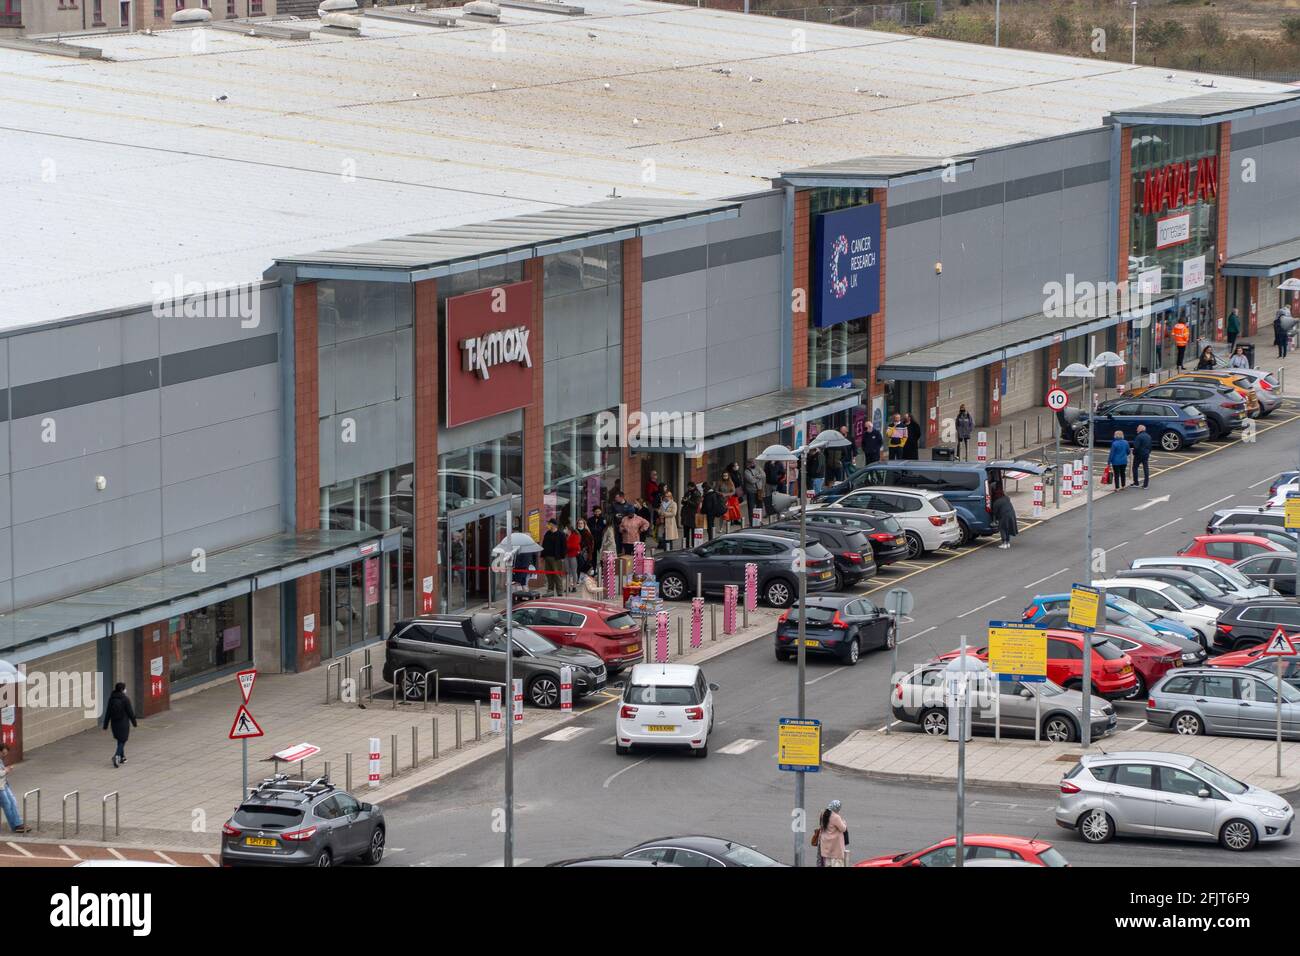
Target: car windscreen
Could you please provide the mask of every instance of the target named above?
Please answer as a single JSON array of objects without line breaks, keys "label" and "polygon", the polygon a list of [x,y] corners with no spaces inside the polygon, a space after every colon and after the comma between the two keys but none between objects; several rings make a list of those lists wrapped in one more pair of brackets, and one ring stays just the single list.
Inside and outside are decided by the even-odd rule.
[{"label": "car windscreen", "polygon": [[930,504],[940,513],[952,512],[954,508],[942,495],[934,498],[930,499]]},{"label": "car windscreen", "polygon": [[813,560],[823,560],[831,558],[830,552],[821,544],[817,542],[812,542],[808,544],[807,553],[808,557]]},{"label": "car windscreen", "polygon": [[1122,658],[1125,654],[1118,647],[1107,639],[1103,638],[1094,638],[1092,643],[1095,652],[1101,657],[1106,660],[1117,660]]},{"label": "car windscreen", "polygon": [[1160,619],[1154,613],[1130,600],[1110,593],[1106,598],[1114,607],[1134,617],[1143,622],[1150,622]]},{"label": "car windscreen", "polygon": [[1176,587],[1172,585],[1162,590],[1162,595],[1172,602],[1181,610],[1188,610],[1196,607],[1197,603]]},{"label": "car windscreen", "polygon": [[1041,861],[1049,867],[1065,867],[1069,866],[1068,862],[1062,854],[1053,847],[1038,852],[1038,856]]},{"label": "car windscreen", "polygon": [[270,805],[246,804],[240,806],[234,816],[234,822],[244,827],[268,830],[290,828],[302,822],[304,815],[303,807],[294,807]]},{"label": "car windscreen", "polygon": [[1222,564],[1214,569],[1239,589],[1245,589],[1255,587],[1254,583],[1237,569],[1227,564]]},{"label": "car windscreen", "polygon": [[694,686],[633,684],[628,687],[624,702],[633,705],[654,705],[685,706],[694,705],[699,703]]},{"label": "car windscreen", "polygon": [[531,629],[515,625],[512,629],[512,635],[516,644],[533,654],[548,654],[557,651],[557,645]]},{"label": "car windscreen", "polygon": [[637,622],[631,615],[625,612],[618,612],[604,619],[604,623],[609,627],[615,629],[627,629],[637,627]]},{"label": "car windscreen", "polygon": [[1217,598],[1225,596],[1225,592],[1216,584],[1208,578],[1198,574],[1192,574],[1187,584],[1195,589],[1196,592],[1203,598]]},{"label": "car windscreen", "polygon": [[[833,619],[836,612],[835,608],[816,606],[812,606],[807,609],[807,624],[829,624]],[[793,606],[788,612],[786,620],[790,622],[798,622],[802,615],[803,609],[798,606]]]},{"label": "car windscreen", "polygon": [[737,845],[733,845],[722,854],[725,859],[740,866],[749,867],[779,867],[781,864],[759,852],[748,847]]},{"label": "car windscreen", "polygon": [[880,519],[878,525],[881,530],[886,533],[898,534],[902,533],[902,527],[896,519],[890,516]]},{"label": "car windscreen", "polygon": [[1234,778],[1213,767],[1198,760],[1191,765],[1190,770],[1218,789],[1229,794],[1238,795],[1246,792],[1247,786]]}]

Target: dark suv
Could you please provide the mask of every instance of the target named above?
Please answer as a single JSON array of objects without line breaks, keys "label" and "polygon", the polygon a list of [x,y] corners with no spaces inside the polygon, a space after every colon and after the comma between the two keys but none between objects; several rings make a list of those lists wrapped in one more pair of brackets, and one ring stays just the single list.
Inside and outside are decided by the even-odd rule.
[{"label": "dark suv", "polygon": [[1223,611],[1218,619],[1212,650],[1220,652],[1242,649],[1267,642],[1279,626],[1292,633],[1300,629],[1300,608],[1293,598],[1272,597],[1253,599],[1241,602]]},{"label": "dark suv", "polygon": [[[484,614],[469,616],[447,616],[412,619],[396,623],[387,639],[383,678],[392,684],[397,670],[405,667],[401,688],[408,699],[425,699],[427,676],[436,670],[438,683],[461,691],[484,693],[505,683],[505,620],[501,615]],[[573,695],[575,700],[603,689],[608,678],[602,658],[584,649],[561,647],[524,626],[515,623],[512,630],[514,642],[513,675],[524,682],[525,699],[534,706],[548,708],[560,706],[560,669],[566,665],[573,668]]]},{"label": "dark suv", "polygon": [[386,826],[382,810],[374,805],[360,802],[322,777],[312,781],[290,779],[285,773],[265,779],[244,801],[222,828],[221,862],[223,866],[248,865],[273,866],[327,866],[353,859],[370,866],[380,863],[384,855]]},{"label": "dark suv", "polygon": [[[811,513],[807,522],[807,540],[819,542],[831,552],[835,562],[836,580],[836,590],[842,590],[855,585],[876,573],[872,544],[866,533],[859,529],[837,524],[814,521]],[[789,520],[770,525],[770,529],[790,532],[796,537],[799,533],[799,520]]]},{"label": "dark suv", "polygon": [[827,506],[808,513],[808,527],[842,527],[861,530],[866,536],[871,545],[877,569],[907,558],[909,553],[906,535],[896,518],[884,512],[868,509]]},{"label": "dark suv", "polygon": [[[694,595],[698,573],[705,594],[721,594],[726,585],[733,584],[743,589],[746,563],[754,562],[758,567],[758,596],[773,607],[785,608],[798,596],[798,577],[794,567],[799,537],[787,531],[762,529],[725,534],[695,549],[670,552],[655,557],[655,570],[662,596],[668,600],[683,600]],[[807,589],[810,594],[836,589],[836,574],[834,560],[830,552],[819,543],[810,543],[807,550]]]}]

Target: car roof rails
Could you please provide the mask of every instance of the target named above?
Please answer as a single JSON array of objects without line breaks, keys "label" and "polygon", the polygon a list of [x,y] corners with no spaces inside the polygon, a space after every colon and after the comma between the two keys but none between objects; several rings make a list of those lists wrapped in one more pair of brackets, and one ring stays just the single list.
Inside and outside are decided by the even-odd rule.
[{"label": "car roof rails", "polygon": [[287,773],[278,773],[266,778],[253,790],[251,795],[281,793],[312,797],[335,789],[327,776],[318,777],[310,781],[303,779],[290,778]]}]

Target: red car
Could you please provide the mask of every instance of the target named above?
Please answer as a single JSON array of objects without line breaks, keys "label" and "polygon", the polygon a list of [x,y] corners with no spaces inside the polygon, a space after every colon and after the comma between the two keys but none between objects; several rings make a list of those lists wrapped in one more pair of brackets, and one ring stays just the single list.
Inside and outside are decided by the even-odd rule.
[{"label": "red car", "polygon": [[[1069,865],[1064,856],[1049,843],[1042,840],[991,834],[973,834],[964,837],[964,864],[979,861],[1005,861],[1011,864],[1020,863],[1048,867],[1065,867]],[[853,864],[858,867],[949,867],[955,864],[955,836],[922,850],[872,858]]]},{"label": "red car", "polygon": [[531,629],[559,645],[586,649],[601,657],[611,675],[644,659],[640,625],[625,609],[617,605],[575,598],[534,599],[514,608],[514,621]]},{"label": "red car", "polygon": [[[1132,659],[1103,636],[1097,634],[1093,636],[1092,692],[1108,699],[1126,699],[1135,693],[1138,682]],[[1081,685],[1082,675],[1083,635],[1078,631],[1051,629],[1046,631],[1047,643],[1047,678],[1066,689],[1076,689]],[[938,657],[937,661],[948,661],[957,657],[960,651],[954,650]],[[988,647],[981,647],[973,653],[982,660],[988,661]]]},{"label": "red car", "polygon": [[1281,545],[1266,538],[1248,534],[1221,533],[1195,536],[1191,543],[1178,552],[1179,555],[1212,559],[1223,563],[1232,564],[1247,557],[1266,552],[1279,552],[1292,553]]},{"label": "red car", "polygon": [[[1253,664],[1265,657],[1264,653],[1267,643],[1262,643],[1221,654],[1207,660],[1204,666],[1215,667],[1241,667]],[[1297,640],[1292,637],[1293,643]],[[1286,659],[1291,659],[1289,655]]]},{"label": "red car", "polygon": [[1170,670],[1183,666],[1182,652],[1178,647],[1155,636],[1142,635],[1130,629],[1123,629],[1123,633],[1099,629],[1093,634],[1106,638],[1116,647],[1129,656],[1137,676],[1137,688],[1133,696],[1140,697]]}]

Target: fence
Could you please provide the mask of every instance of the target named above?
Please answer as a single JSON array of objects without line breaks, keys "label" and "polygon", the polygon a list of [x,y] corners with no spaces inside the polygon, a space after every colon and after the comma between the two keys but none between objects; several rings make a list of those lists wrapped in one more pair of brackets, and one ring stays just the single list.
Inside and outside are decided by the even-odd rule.
[{"label": "fence", "polygon": [[766,15],[805,21],[864,28],[869,28],[883,21],[903,26],[918,26],[931,23],[936,19],[936,8],[942,9],[934,0],[908,0],[906,2],[866,5],[822,6],[781,9],[756,9],[751,3],[751,10]]}]

